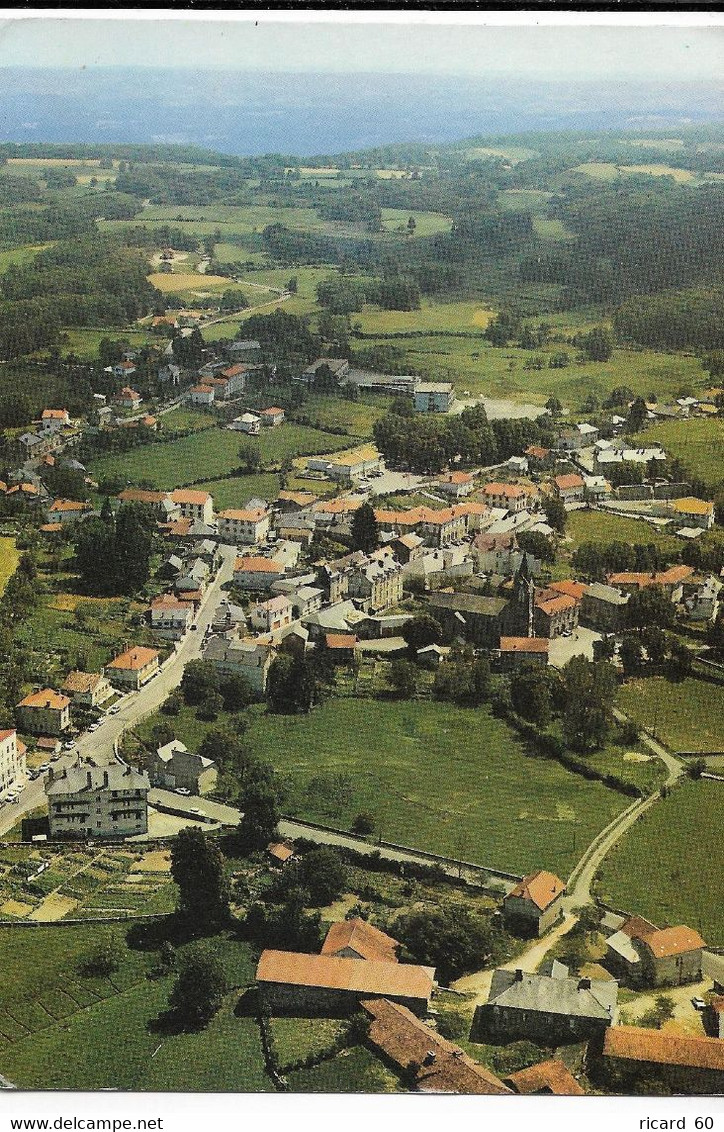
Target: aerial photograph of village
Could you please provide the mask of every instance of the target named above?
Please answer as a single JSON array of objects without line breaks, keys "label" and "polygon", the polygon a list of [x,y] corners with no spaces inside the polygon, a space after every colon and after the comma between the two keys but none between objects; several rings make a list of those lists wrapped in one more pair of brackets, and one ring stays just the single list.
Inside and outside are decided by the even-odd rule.
[{"label": "aerial photograph of village", "polygon": [[724,44],[721,27],[496,28],[228,23],[54,20],[51,13],[5,30],[0,87],[0,1088],[15,1091],[436,1094],[675,1097],[724,1095]]}]

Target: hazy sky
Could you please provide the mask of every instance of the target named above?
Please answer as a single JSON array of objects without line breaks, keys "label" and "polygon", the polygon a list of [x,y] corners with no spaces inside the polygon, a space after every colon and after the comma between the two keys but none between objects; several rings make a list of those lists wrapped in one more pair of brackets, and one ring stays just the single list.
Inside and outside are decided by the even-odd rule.
[{"label": "hazy sky", "polygon": [[[363,71],[563,79],[711,80],[724,78],[724,17],[718,14],[673,16],[669,13],[647,16],[641,14],[581,16],[588,26],[471,26],[471,13],[418,13],[415,24],[399,14],[366,13],[368,22],[358,22],[346,12],[312,22],[309,14],[295,13],[280,23],[283,13],[225,13],[221,21],[187,12],[172,20],[168,9],[146,14],[155,18],[140,20],[136,11],[120,22],[112,11],[106,19],[78,18],[77,12],[65,20],[42,13],[34,19],[22,11],[0,10],[0,66],[43,66],[86,67],[119,65],[221,67],[241,70],[326,72]],[[561,13],[541,13],[535,18],[543,23],[561,22]],[[517,14],[484,14],[477,19],[511,21]],[[662,26],[669,19],[684,19],[693,26]]]}]

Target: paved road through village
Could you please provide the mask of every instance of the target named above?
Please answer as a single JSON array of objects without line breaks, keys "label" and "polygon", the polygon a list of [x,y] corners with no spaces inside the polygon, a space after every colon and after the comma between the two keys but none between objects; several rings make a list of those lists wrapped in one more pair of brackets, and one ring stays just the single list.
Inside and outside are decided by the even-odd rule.
[{"label": "paved road through village", "polygon": [[[195,622],[197,629],[189,631],[160,671],[140,691],[127,694],[118,704],[118,714],[106,717],[96,732],[83,734],[77,742],[75,750],[64,754],[54,766],[58,769],[73,763],[79,754],[100,764],[107,764],[115,761],[114,745],[125,730],[131,728],[155,710],[180,683],[185,665],[200,656],[206,628],[210,625],[222,595],[222,586],[231,580],[237,551],[235,547],[221,546],[222,561],[216,576],[206,592]],[[22,816],[45,803],[44,780],[41,776],[26,785],[20,796],[19,805],[7,804],[0,811],[0,836],[4,835]]]}]

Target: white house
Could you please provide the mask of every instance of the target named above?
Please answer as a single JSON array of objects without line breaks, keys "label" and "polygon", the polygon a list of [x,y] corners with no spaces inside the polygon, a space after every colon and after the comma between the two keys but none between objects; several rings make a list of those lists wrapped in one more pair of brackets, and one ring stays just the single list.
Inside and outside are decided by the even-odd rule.
[{"label": "white house", "polygon": [[18,742],[16,729],[0,730],[0,795],[13,787],[24,777],[26,769],[26,760],[24,744]]},{"label": "white house", "polygon": [[176,641],[181,639],[191,623],[193,610],[190,602],[184,602],[170,594],[165,594],[153,599],[149,611],[152,630],[161,638]]},{"label": "white house", "polygon": [[240,431],[249,435],[259,435],[261,428],[261,423],[258,415],[248,412],[234,419],[228,427],[232,430],[236,431]]},{"label": "white house", "polygon": [[199,384],[192,387],[189,392],[190,400],[193,404],[197,404],[205,406],[209,406],[214,403],[215,393],[213,386],[205,384]]},{"label": "white house", "polygon": [[180,508],[181,517],[201,522],[210,527],[213,521],[213,497],[207,492],[189,489],[176,489],[171,494],[171,501]]},{"label": "white house", "polygon": [[247,544],[251,545],[263,541],[269,532],[270,518],[268,510],[260,508],[250,508],[248,509],[228,509],[218,514],[218,533],[221,541],[232,545]]},{"label": "white house", "polygon": [[261,633],[271,633],[276,632],[290,625],[293,619],[293,608],[292,603],[287,596],[281,594],[264,601],[253,604],[250,609],[250,620],[253,629]]},{"label": "white house", "polygon": [[224,637],[212,636],[204,650],[203,658],[212,663],[221,676],[243,675],[255,692],[261,694],[265,693],[269,669],[276,656],[276,650],[269,640],[250,640],[228,639]]}]

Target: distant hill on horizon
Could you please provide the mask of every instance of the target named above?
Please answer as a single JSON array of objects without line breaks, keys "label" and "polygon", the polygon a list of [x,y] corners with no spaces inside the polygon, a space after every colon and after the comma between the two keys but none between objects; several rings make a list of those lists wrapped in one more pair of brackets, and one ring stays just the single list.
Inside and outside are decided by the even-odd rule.
[{"label": "distant hill on horizon", "polygon": [[478,135],[510,135],[536,131],[665,129],[722,121],[724,83],[555,83],[412,75],[274,73],[120,67],[87,69],[0,68],[0,142],[183,144],[234,155],[280,153],[304,156],[349,152],[396,143],[450,143]]}]

